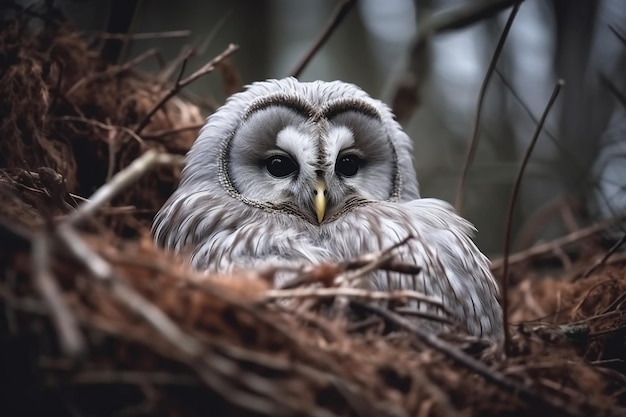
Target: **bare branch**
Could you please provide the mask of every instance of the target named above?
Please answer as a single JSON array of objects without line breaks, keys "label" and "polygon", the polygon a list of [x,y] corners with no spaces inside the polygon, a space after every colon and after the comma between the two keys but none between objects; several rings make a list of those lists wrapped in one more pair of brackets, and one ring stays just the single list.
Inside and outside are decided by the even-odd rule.
[{"label": "bare branch", "polygon": [[411,300],[429,304],[448,313],[440,298],[429,296],[420,292],[411,290],[383,291],[374,291],[358,288],[341,287],[337,288],[308,288],[286,289],[275,289],[266,291],[263,295],[264,301],[273,301],[283,299],[297,299],[308,298],[323,299],[339,297],[343,297],[373,301],[388,301],[392,300],[405,302]]},{"label": "bare branch", "polygon": [[624,234],[605,254],[602,258],[595,263],[584,272],[581,277],[582,278],[588,277],[590,275],[601,266],[607,262],[608,258],[616,252],[626,241],[626,234]]},{"label": "bare branch", "polygon": [[187,37],[191,35],[191,30],[176,30],[174,31],[152,32],[129,34],[131,33],[121,33],[99,32],[89,32],[93,36],[102,39],[131,40],[140,40],[163,39],[170,38]]},{"label": "bare branch", "polygon": [[516,2],[510,13],[497,44],[493,55],[488,67],[480,89],[474,126],[472,137],[464,161],[461,175],[457,189],[455,204],[456,211],[461,215],[463,208],[463,200],[468,173],[478,147],[479,139],[480,123],[483,106],[487,88],[499,57],[503,49],[505,41],[521,4],[521,2]]},{"label": "bare branch", "polygon": [[[553,252],[558,248],[571,244],[589,237],[601,232],[614,225],[626,220],[626,216],[619,216],[614,218],[605,220],[551,241],[536,245],[532,247],[509,256],[508,262],[509,266],[521,263],[546,254]],[[496,271],[502,268],[504,263],[503,257],[492,261],[491,266],[492,271]]]},{"label": "bare branch", "polygon": [[76,358],[83,355],[86,347],[84,338],[79,328],[77,320],[68,307],[63,297],[63,295],[56,281],[51,272],[49,262],[49,241],[46,235],[37,235],[32,242],[32,253],[31,258],[33,274],[38,290],[50,309],[50,314],[59,336],[59,342],[64,353],[69,357]]},{"label": "bare branch", "polygon": [[330,37],[332,34],[341,23],[356,3],[356,0],[343,0],[339,6],[338,6],[323,32],[319,36],[301,60],[297,63],[295,67],[291,72],[291,76],[298,78],[315,55]]},{"label": "bare branch", "polygon": [[533,150],[541,132],[548,115],[564,83],[564,80],[558,80],[554,88],[533,135],[529,143],[524,156],[521,162],[517,176],[512,189],[507,212],[507,219],[504,237],[503,260],[503,267],[501,287],[503,316],[503,320],[505,331],[505,352],[509,355],[510,341],[510,334],[508,326],[508,296],[507,292],[508,286],[508,258],[510,251],[510,238],[512,226],[512,219],[516,202],[524,172]]},{"label": "bare branch", "polygon": [[153,107],[135,129],[135,133],[140,134],[147,125],[149,124],[152,117],[163,105],[183,88],[204,75],[214,71],[221,61],[225,60],[238,50],[239,46],[231,43],[223,52],[186,78],[178,80]]},{"label": "bare branch", "polygon": [[182,157],[174,155],[160,153],[153,149],[148,151],[135,160],[127,167],[113,176],[110,181],[104,184],[84,203],[74,212],[68,215],[64,223],[65,226],[74,226],[91,216],[102,206],[108,202],[123,189],[136,181],[154,167],[163,164],[168,165],[182,163]]}]

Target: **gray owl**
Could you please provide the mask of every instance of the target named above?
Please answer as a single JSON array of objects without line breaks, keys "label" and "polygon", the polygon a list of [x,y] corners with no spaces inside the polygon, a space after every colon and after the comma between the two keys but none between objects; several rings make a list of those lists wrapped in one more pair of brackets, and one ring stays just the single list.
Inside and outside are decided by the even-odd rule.
[{"label": "gray owl", "polygon": [[[210,116],[187,156],[179,187],[156,216],[153,231],[157,245],[188,256],[192,266],[198,270],[227,272],[235,268],[257,268],[274,264],[305,265],[344,260],[383,250],[412,235],[413,239],[397,249],[397,261],[421,267],[418,277],[383,270],[374,272],[363,281],[367,288],[380,291],[412,289],[441,300],[456,322],[470,334],[498,341],[503,337],[503,329],[497,284],[489,269],[489,261],[471,241],[472,225],[457,215],[449,204],[439,200],[420,197],[412,156],[412,144],[385,104],[370,97],[358,87],[341,81],[304,83],[291,78],[253,83],[244,91],[231,96],[221,108]],[[420,323],[434,331],[451,330],[442,324],[422,319]],[[419,302],[417,308],[427,313],[434,312],[432,306]]]}]

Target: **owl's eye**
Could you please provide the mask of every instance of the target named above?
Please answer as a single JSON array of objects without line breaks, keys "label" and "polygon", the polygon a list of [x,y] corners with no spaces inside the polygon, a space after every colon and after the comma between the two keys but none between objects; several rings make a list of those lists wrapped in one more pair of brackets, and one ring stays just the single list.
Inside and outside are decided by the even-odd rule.
[{"label": "owl's eye", "polygon": [[287,156],[283,155],[276,155],[268,157],[265,161],[267,169],[270,174],[275,177],[285,177],[295,172],[298,168],[297,164],[293,160]]},{"label": "owl's eye", "polygon": [[360,163],[360,158],[353,154],[348,154],[340,157],[336,162],[335,171],[340,174],[344,176],[350,177],[355,175],[358,171]]}]

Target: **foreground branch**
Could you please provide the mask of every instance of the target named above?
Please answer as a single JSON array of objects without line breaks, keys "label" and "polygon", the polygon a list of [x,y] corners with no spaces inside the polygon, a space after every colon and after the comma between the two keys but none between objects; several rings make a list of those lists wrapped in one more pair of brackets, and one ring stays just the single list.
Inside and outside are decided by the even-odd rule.
[{"label": "foreground branch", "polygon": [[134,183],[151,169],[158,165],[169,165],[182,163],[182,157],[175,155],[163,154],[153,149],[146,151],[141,157],[136,159],[127,167],[112,177],[110,181],[101,186],[86,202],[79,206],[77,210],[67,216],[63,224],[66,226],[75,226],[90,216],[94,215],[96,211],[113,198],[125,188]]}]

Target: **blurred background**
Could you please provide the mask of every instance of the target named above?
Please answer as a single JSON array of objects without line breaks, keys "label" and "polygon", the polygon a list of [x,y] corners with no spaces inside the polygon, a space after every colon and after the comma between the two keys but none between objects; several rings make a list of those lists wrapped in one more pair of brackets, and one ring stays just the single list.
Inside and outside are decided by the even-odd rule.
[{"label": "blurred background", "polygon": [[[516,250],[577,230],[592,222],[626,213],[626,78],[624,60],[626,45],[626,2],[619,0],[526,0],[521,4],[487,89],[481,117],[478,149],[468,175],[461,213],[478,227],[477,243],[489,256],[496,256],[502,251],[509,196],[521,160],[558,78],[566,83],[549,115],[523,178],[522,187],[513,218],[514,246]],[[462,27],[429,37],[419,54],[413,54],[416,36],[436,18],[462,8],[503,1],[465,0],[359,0],[299,77],[302,81],[337,79],[357,84],[374,97],[392,104],[403,79],[415,78],[418,101],[400,121],[414,141],[416,166],[423,196],[441,198],[454,204],[462,167],[476,121],[480,88],[511,7]],[[242,47],[231,60],[244,85],[260,79],[287,77],[325,27],[340,3],[336,0],[243,0],[218,1],[202,0],[85,1],[54,1],[78,28],[85,31],[127,32],[132,34],[178,31],[180,36],[140,39],[118,46],[113,56],[121,63],[151,48],[159,48],[165,63],[173,61],[187,45],[200,51],[187,65],[187,75],[233,43]],[[186,88],[186,97],[198,103],[206,115],[226,97],[221,77],[216,73],[203,77]],[[142,71],[162,70],[157,61],[145,62]],[[625,229],[616,226],[613,237],[620,238]]]}]

